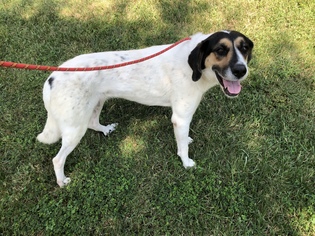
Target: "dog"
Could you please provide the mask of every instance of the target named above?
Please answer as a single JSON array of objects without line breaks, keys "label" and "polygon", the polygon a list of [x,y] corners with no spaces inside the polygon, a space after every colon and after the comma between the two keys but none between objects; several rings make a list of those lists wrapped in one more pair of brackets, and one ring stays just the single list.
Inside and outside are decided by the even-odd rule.
[{"label": "dog", "polygon": [[[105,101],[111,98],[121,98],[151,106],[166,106],[171,107],[172,111],[171,121],[173,125],[177,144],[178,154],[185,168],[195,167],[195,163],[188,155],[188,145],[192,140],[189,136],[189,129],[192,118],[205,92],[215,85],[219,85],[226,96],[235,98],[241,91],[241,83],[248,75],[248,63],[251,59],[254,43],[247,37],[238,31],[219,31],[211,34],[197,33],[184,42],[158,56],[143,62],[114,69],[85,72],[63,72],[55,71],[48,78],[44,84],[43,91],[43,99],[47,114],[47,120],[43,132],[36,137],[40,142],[50,144],[62,139],[62,145],[56,156],[52,159],[57,182],[60,187],[67,185],[71,180],[64,173],[64,167],[67,156],[71,153],[78,144],[88,128],[101,132],[106,136],[116,129],[116,123],[104,126],[99,123],[99,116]],[[137,50],[103,52],[80,55],[63,63],[61,67],[90,67],[121,63],[145,57],[165,49],[171,45],[160,45]]]}]

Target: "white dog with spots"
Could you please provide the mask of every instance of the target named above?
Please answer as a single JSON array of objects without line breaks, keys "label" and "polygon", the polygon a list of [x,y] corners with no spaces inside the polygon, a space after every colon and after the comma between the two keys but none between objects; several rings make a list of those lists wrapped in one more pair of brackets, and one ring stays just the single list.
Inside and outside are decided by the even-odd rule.
[{"label": "white dog with spots", "polygon": [[[227,96],[234,97],[240,93],[241,89],[240,81],[244,80],[248,74],[247,64],[251,58],[253,44],[251,40],[239,32],[233,31],[222,31],[206,35],[199,33],[192,36],[190,40],[180,44],[159,56],[140,63],[114,69],[85,72],[53,72],[44,84],[43,93],[43,99],[48,116],[44,130],[37,138],[41,142],[51,144],[62,138],[62,145],[60,151],[53,159],[53,163],[58,185],[61,187],[69,183],[70,179],[65,176],[64,167],[67,156],[71,153],[78,144],[88,128],[102,132],[106,135],[116,129],[116,123],[105,126],[99,123],[99,118],[104,102],[111,98],[121,98],[151,106],[168,106],[172,108],[172,121],[179,155],[185,168],[193,167],[196,163],[188,156],[189,132],[190,122],[205,92],[212,87],[219,84]],[[137,50],[104,52],[80,55],[62,64],[61,67],[89,67],[109,65],[140,59],[165,49],[169,44]]]}]

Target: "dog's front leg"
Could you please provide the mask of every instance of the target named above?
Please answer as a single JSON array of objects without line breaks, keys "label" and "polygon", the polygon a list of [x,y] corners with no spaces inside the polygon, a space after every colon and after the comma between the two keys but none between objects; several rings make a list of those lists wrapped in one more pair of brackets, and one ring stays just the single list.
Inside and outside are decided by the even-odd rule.
[{"label": "dog's front leg", "polygon": [[180,157],[185,168],[190,168],[195,166],[195,162],[191,159],[189,158],[188,153],[188,145],[192,140],[189,136],[189,128],[192,117],[187,117],[183,118],[174,113],[173,113],[172,117],[172,121],[174,129],[175,136],[177,144],[178,151],[177,153]]}]

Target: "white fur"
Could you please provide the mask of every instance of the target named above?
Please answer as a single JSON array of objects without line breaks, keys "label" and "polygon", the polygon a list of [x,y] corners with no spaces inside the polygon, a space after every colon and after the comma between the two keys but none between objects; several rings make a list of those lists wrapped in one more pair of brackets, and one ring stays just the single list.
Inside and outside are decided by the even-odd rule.
[{"label": "white fur", "polygon": [[[178,153],[185,168],[194,167],[195,163],[188,155],[188,144],[193,140],[188,136],[190,123],[204,93],[210,88],[218,84],[215,74],[211,69],[204,69],[201,79],[196,82],[192,81],[192,70],[187,61],[189,55],[199,42],[210,36],[199,33],[191,37],[191,40],[182,43],[161,55],[144,62],[115,69],[87,72],[53,72],[48,78],[54,78],[51,86],[46,80],[43,91],[43,98],[48,115],[47,121],[43,132],[36,138],[43,143],[53,143],[62,138],[62,146],[57,155],[53,159],[53,163],[58,185],[61,187],[69,183],[70,179],[65,176],[64,169],[66,158],[78,144],[88,128],[102,132],[106,135],[116,129],[116,123],[104,126],[99,123],[99,116],[105,101],[111,98],[121,98],[147,105],[171,106],[173,114],[171,118],[177,143]],[[105,52],[80,55],[62,64],[61,67],[89,67],[116,64],[141,58],[160,51],[170,45],[161,45],[138,50]]]}]

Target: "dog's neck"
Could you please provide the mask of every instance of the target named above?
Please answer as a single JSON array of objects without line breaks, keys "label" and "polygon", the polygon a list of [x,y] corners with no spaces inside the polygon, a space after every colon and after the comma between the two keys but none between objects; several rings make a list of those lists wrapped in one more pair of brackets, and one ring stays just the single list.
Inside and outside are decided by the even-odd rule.
[{"label": "dog's neck", "polygon": [[216,78],[215,74],[212,70],[208,68],[203,70],[202,73],[201,79],[199,81],[195,82],[198,86],[201,91],[203,91],[203,93],[207,92],[209,89],[217,85],[219,85],[218,80]]}]

